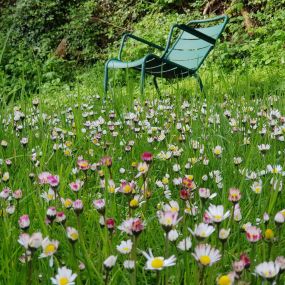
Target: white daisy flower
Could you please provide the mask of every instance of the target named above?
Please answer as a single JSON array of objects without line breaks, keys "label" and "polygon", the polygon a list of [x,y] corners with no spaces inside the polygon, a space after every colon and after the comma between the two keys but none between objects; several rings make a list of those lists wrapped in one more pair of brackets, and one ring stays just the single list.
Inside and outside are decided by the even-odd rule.
[{"label": "white daisy flower", "polygon": [[166,259],[163,257],[154,257],[152,252],[150,248],[149,251],[149,252],[142,251],[142,254],[147,258],[147,262],[145,268],[147,270],[161,270],[165,267],[174,266],[176,261],[176,257],[173,255],[167,259]]},{"label": "white daisy flower", "polygon": [[279,265],[272,261],[268,262],[264,262],[260,264],[255,267],[255,272],[260,276],[265,279],[274,279],[277,274],[279,273],[280,267]]},{"label": "white daisy flower", "polygon": [[206,212],[209,216],[213,222],[218,223],[222,222],[224,220],[230,216],[230,211],[228,211],[225,213],[224,214],[224,209],[223,205],[218,205],[218,206],[210,204],[210,205],[207,211]]},{"label": "white daisy flower", "polygon": [[133,243],[132,242],[130,239],[126,241],[122,241],[119,246],[118,244],[116,247],[119,252],[123,254],[127,254],[131,252]]},{"label": "white daisy flower", "polygon": [[77,276],[78,275],[74,273],[73,274],[71,270],[64,266],[65,267],[58,268],[58,274],[54,277],[56,278],[51,278],[52,284],[61,285],[75,285],[75,282],[74,282]]},{"label": "white daisy flower", "polygon": [[206,266],[210,266],[221,259],[221,255],[218,249],[212,248],[211,247],[209,244],[200,244],[195,247],[194,253],[191,254],[194,256],[194,257],[201,265]]},{"label": "white daisy flower", "polygon": [[210,236],[215,230],[215,229],[212,225],[204,224],[206,223],[201,223],[197,226],[196,224],[193,232],[189,227],[188,229],[191,233],[191,234],[199,239],[204,239]]}]

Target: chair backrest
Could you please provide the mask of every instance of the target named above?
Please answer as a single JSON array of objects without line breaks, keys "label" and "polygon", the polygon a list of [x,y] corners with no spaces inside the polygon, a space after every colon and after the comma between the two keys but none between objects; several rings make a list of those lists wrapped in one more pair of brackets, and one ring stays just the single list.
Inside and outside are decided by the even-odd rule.
[{"label": "chair backrest", "polygon": [[[207,56],[214,46],[214,45],[202,39],[187,32],[183,31],[178,36],[176,40],[173,45],[164,56],[167,60],[175,63],[187,68],[195,71],[198,70],[201,65]],[[211,19],[205,20],[198,20],[190,21],[186,26],[193,28],[198,31],[216,40],[219,38],[225,27],[228,21],[228,16],[220,16]]]}]

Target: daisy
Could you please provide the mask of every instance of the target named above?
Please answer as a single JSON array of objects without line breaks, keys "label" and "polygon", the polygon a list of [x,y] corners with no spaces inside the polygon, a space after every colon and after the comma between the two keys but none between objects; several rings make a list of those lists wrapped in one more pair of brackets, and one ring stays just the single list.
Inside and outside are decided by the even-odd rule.
[{"label": "daisy", "polygon": [[210,204],[210,205],[207,211],[206,212],[209,216],[212,221],[216,223],[220,223],[224,220],[230,216],[230,211],[228,211],[225,213],[224,214],[224,209],[223,205],[219,205],[217,206]]},{"label": "daisy", "polygon": [[82,187],[84,183],[84,182],[80,180],[76,180],[75,182],[71,182],[69,185],[70,189],[75,192],[78,192]]},{"label": "daisy", "polygon": [[254,226],[247,226],[245,229],[246,233],[246,237],[249,242],[256,242],[260,240],[262,238],[261,229]]},{"label": "daisy", "polygon": [[148,252],[142,251],[142,254],[147,258],[147,262],[145,268],[147,270],[161,270],[165,267],[174,266],[176,261],[176,258],[173,254],[170,258],[166,259],[163,257],[154,257],[152,252],[150,248]]},{"label": "daisy", "polygon": [[262,191],[262,182],[261,180],[259,181],[255,181],[252,185],[251,187],[252,191],[256,193],[256,194],[260,194]]},{"label": "daisy", "polygon": [[216,229],[212,226],[204,223],[201,223],[197,226],[196,224],[193,232],[189,227],[188,229],[191,233],[191,234],[199,239],[204,239],[210,236],[215,230]]},{"label": "daisy", "polygon": [[67,227],[66,232],[68,239],[73,243],[77,241],[79,237],[78,231],[75,228],[71,227]]},{"label": "daisy", "polygon": [[175,227],[182,218],[178,218],[178,212],[169,211],[163,212],[165,211],[158,211],[157,214],[159,221],[159,222],[162,226],[166,232],[168,232],[174,227]]},{"label": "daisy", "polygon": [[280,165],[272,165],[274,166],[270,165],[267,165],[267,171],[273,174],[278,174],[282,172],[282,166]]},{"label": "daisy", "polygon": [[234,188],[230,188],[229,190],[229,194],[228,199],[229,201],[235,204],[236,203],[241,199],[241,194],[239,189]]},{"label": "daisy", "polygon": [[196,260],[197,261],[202,265],[205,266],[210,266],[221,259],[221,255],[218,249],[212,248],[211,247],[209,244],[200,244],[195,247],[194,253],[192,253],[192,254]]},{"label": "daisy", "polygon": [[190,237],[188,237],[182,240],[178,243],[177,248],[181,250],[182,251],[187,251],[191,248],[192,244]]},{"label": "daisy", "polygon": [[47,237],[42,241],[42,245],[43,253],[38,257],[40,258],[51,257],[50,260],[49,264],[51,268],[53,265],[53,256],[56,252],[58,248],[59,242],[56,240],[50,240],[49,237]]},{"label": "daisy", "polygon": [[116,247],[119,252],[123,254],[127,254],[131,252],[133,243],[132,242],[130,239],[126,241],[122,241],[119,246],[118,244]]},{"label": "daisy", "polygon": [[108,270],[112,269],[115,265],[117,260],[117,256],[114,256],[112,255],[110,256],[105,260],[103,264],[104,264],[104,267]]},{"label": "daisy", "polygon": [[58,274],[54,277],[56,278],[51,278],[52,284],[59,285],[75,285],[74,279],[75,280],[78,274],[72,273],[72,271],[64,266],[65,267],[58,268]]},{"label": "daisy", "polygon": [[271,261],[269,262],[264,262],[260,264],[255,267],[255,272],[261,277],[265,279],[274,279],[275,277],[279,272],[280,268],[279,264],[274,263],[276,262]]}]

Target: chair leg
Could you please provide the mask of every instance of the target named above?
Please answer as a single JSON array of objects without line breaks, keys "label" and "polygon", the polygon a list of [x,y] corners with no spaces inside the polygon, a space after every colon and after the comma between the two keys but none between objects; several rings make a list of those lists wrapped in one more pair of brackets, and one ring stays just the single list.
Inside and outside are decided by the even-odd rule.
[{"label": "chair leg", "polygon": [[140,92],[142,96],[144,94],[144,90],[145,74],[145,64],[142,65],[141,73],[140,88]]},{"label": "chair leg", "polygon": [[158,82],[157,84],[157,79],[154,75],[153,80],[153,82],[156,90],[159,96],[160,97],[161,97],[161,93],[159,89]]},{"label": "chair leg", "polygon": [[203,84],[201,79],[199,75],[195,73],[194,76],[196,79],[199,85],[200,91],[203,92],[204,90]]}]

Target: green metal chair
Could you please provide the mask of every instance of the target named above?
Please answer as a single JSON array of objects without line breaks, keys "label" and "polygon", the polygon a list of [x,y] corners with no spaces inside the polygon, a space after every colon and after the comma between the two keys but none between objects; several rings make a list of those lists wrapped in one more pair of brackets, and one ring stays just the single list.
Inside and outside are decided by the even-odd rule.
[{"label": "green metal chair", "polygon": [[[114,58],[107,61],[105,65],[104,86],[105,97],[108,90],[108,73],[109,69],[121,69],[132,68],[141,72],[140,89],[142,94],[144,91],[145,74],[153,75],[154,83],[156,89],[159,93],[158,85],[156,79],[158,77],[170,79],[177,78],[183,78],[189,76],[194,76],[197,80],[202,92],[203,89],[203,84],[197,72],[204,61],[214,46],[224,29],[228,21],[228,17],[224,15],[213,18],[204,20],[196,20],[190,21],[187,25],[183,24],[177,24],[173,25],[169,33],[167,43],[165,48],[129,33],[124,34],[117,59]],[[121,59],[123,50],[125,43],[128,38],[141,42],[164,53],[160,56],[151,53],[144,56],[144,57],[134,61],[126,62]],[[171,46],[175,29],[179,29],[181,31],[172,45]]]}]

